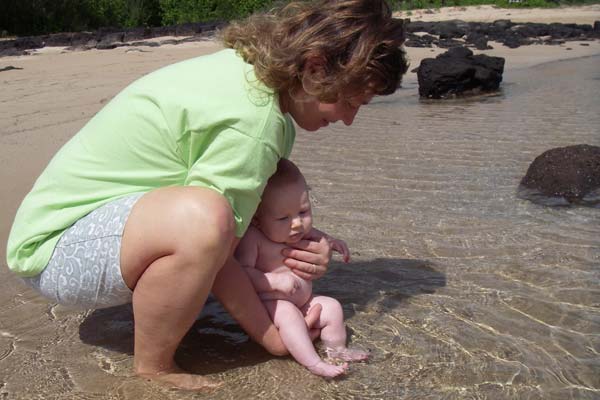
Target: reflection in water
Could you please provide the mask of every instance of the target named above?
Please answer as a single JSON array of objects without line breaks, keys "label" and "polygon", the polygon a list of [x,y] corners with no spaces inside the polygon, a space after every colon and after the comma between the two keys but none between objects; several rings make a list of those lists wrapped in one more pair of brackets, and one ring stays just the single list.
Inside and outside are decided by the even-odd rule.
[{"label": "reflection in water", "polygon": [[[350,265],[334,263],[329,273],[315,284],[315,291],[338,298],[343,305],[352,344],[371,350],[372,358],[368,363],[353,365],[346,378],[329,382],[314,376],[290,358],[271,357],[250,341],[213,301],[185,339],[176,357],[180,363],[193,371],[223,379],[227,385],[212,394],[200,395],[172,391],[132,376],[132,315],[128,306],[93,312],[75,312],[52,306],[28,292],[15,290],[14,280],[0,280],[0,290],[12,297],[0,312],[0,321],[11,319],[10,337],[0,331],[0,375],[14,377],[5,389],[0,378],[0,393],[10,394],[9,398],[33,398],[32,393],[52,393],[58,398],[187,399],[197,398],[220,399],[260,398],[269,399],[505,399],[600,399],[600,210],[581,207],[546,207],[516,198],[517,186],[532,159],[547,149],[581,143],[600,145],[598,58],[589,58],[505,72],[502,94],[473,100],[419,102],[414,82],[408,82],[397,94],[378,99],[364,109],[351,128],[338,124],[318,133],[300,132],[293,155],[313,189],[316,226],[348,241],[354,256]],[[19,379],[3,359],[19,367]]]},{"label": "reflection in water", "polygon": [[600,208],[600,189],[592,191],[588,193],[580,199],[576,199],[573,201],[569,201],[566,197],[560,196],[549,196],[534,188],[529,188],[521,184],[519,184],[517,192],[517,197],[528,200],[533,202],[547,206],[569,206],[573,204],[598,208]]}]

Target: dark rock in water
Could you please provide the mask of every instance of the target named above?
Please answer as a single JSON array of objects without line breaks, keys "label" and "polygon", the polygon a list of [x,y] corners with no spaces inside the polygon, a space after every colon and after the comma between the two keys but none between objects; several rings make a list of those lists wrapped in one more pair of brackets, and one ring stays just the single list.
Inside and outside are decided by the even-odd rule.
[{"label": "dark rock in water", "polygon": [[583,144],[551,149],[543,153],[534,160],[529,167],[519,186],[518,193],[519,197],[538,203],[546,205],[563,205],[578,204],[596,207],[600,208],[600,147]]},{"label": "dark rock in water", "polygon": [[454,47],[434,58],[423,59],[417,71],[420,97],[438,99],[459,95],[474,94],[498,90],[502,77],[505,59],[500,57],[491,57],[483,54],[474,56],[472,51],[465,47]]},{"label": "dark rock in water", "polygon": [[593,27],[593,31],[597,33],[600,33],[600,21],[595,21]]}]

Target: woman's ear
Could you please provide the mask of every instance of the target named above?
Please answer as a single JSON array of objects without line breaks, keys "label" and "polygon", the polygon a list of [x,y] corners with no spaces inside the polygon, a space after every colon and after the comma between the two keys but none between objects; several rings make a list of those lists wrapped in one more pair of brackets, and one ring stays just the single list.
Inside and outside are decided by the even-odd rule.
[{"label": "woman's ear", "polygon": [[319,82],[325,78],[327,71],[327,67],[326,58],[319,56],[310,56],[306,61],[302,70],[302,80],[301,78],[302,87],[307,94],[312,94],[316,93],[319,86]]},{"label": "woman's ear", "polygon": [[303,75],[310,76],[324,76],[326,72],[326,67],[327,63],[325,58],[321,56],[310,56],[306,61],[303,70]]}]

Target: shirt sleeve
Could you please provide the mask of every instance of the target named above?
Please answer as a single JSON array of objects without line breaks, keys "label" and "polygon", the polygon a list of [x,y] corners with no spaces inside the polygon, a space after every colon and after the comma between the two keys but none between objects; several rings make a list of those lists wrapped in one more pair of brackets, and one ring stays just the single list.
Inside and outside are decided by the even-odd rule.
[{"label": "shirt sleeve", "polygon": [[191,167],[184,185],[199,186],[210,188],[222,194],[228,201],[233,209],[236,226],[236,237],[242,237],[248,227],[261,199],[262,193],[269,177],[275,172],[277,163],[280,157],[274,148],[268,145],[257,138],[249,136],[231,127],[227,127],[211,133],[213,140],[202,149],[201,153]]}]

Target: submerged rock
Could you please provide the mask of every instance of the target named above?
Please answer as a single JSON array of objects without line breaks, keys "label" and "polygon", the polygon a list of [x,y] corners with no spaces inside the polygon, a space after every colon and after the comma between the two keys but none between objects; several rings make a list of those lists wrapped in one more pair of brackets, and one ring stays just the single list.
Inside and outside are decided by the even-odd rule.
[{"label": "submerged rock", "polygon": [[583,144],[551,149],[536,157],[529,167],[519,186],[517,195],[521,198],[545,205],[563,205],[578,204],[600,208],[600,147]]},{"label": "submerged rock", "polygon": [[465,47],[454,47],[434,58],[424,58],[417,69],[417,73],[420,97],[438,99],[459,95],[476,94],[498,90],[502,77],[505,62],[504,58],[488,56],[482,54],[474,56],[472,51]]}]

